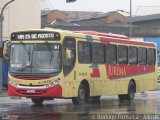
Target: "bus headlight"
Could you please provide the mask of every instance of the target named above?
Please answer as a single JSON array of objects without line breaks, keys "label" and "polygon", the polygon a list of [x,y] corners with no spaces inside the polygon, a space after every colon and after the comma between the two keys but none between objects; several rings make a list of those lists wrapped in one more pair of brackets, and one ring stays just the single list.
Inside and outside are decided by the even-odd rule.
[{"label": "bus headlight", "polygon": [[8,83],[12,85],[14,87],[18,87],[18,84],[10,80],[8,80]]},{"label": "bus headlight", "polygon": [[54,80],[54,81],[48,84],[46,84],[46,86],[47,88],[52,87],[59,84],[60,80]]}]

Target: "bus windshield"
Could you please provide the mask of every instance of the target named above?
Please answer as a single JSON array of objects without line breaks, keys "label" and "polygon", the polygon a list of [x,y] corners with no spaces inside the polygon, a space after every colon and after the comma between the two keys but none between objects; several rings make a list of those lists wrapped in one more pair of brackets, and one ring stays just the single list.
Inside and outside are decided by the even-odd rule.
[{"label": "bus windshield", "polygon": [[29,73],[27,74],[36,73],[56,73],[61,71],[61,57],[62,51],[61,44],[51,44],[47,43],[45,44],[13,44],[11,45],[10,68],[10,72],[15,73]]}]

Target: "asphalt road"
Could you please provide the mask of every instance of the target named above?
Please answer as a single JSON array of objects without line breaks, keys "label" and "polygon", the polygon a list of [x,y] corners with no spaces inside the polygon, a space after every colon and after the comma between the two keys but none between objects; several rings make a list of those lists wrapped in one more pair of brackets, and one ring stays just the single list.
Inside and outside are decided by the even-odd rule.
[{"label": "asphalt road", "polygon": [[146,120],[160,120],[160,115],[158,115],[160,112],[160,91],[148,91],[148,92],[136,94],[135,99],[133,102],[129,102],[125,101],[120,103],[117,96],[115,96],[101,97],[101,101],[99,103],[95,103],[84,105],[73,105],[71,101],[72,100],[57,99],[49,101],[45,101],[42,106],[34,106],[30,99],[22,98],[21,99],[17,98],[11,98],[7,96],[0,97],[0,120],[89,120],[87,119],[94,120],[106,119],[111,120],[131,120],[136,119],[141,120],[139,119]]}]

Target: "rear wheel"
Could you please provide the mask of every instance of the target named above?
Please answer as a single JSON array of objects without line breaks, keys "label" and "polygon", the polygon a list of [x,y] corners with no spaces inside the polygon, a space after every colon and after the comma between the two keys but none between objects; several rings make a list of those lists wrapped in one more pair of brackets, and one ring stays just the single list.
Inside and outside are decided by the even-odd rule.
[{"label": "rear wheel", "polygon": [[85,84],[80,84],[78,91],[78,96],[73,98],[72,99],[72,103],[76,105],[78,104],[82,104],[80,105],[87,103],[88,101],[88,97],[89,95],[87,86],[83,85]]},{"label": "rear wheel", "polygon": [[125,100],[132,101],[134,99],[135,95],[136,89],[135,85],[133,81],[130,81],[129,85],[128,86],[128,94],[118,95],[120,101],[121,100]]},{"label": "rear wheel", "polygon": [[42,104],[44,100],[43,98],[31,98],[32,102],[36,105],[42,105]]}]

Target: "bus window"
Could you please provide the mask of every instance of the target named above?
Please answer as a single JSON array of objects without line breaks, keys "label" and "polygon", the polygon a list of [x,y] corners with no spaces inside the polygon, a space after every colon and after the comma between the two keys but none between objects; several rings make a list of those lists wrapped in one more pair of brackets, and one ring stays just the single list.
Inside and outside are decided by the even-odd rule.
[{"label": "bus window", "polygon": [[95,64],[104,63],[105,59],[104,58],[104,44],[98,43],[93,43],[92,46],[92,62]]},{"label": "bus window", "polygon": [[63,44],[63,69],[64,75],[65,75],[69,74],[72,70],[75,64],[76,56],[76,48],[75,50],[76,46],[76,43],[74,38],[65,38]]},{"label": "bus window", "polygon": [[138,63],[138,51],[137,47],[129,47],[128,52],[128,56],[129,64],[133,65],[137,65]]},{"label": "bus window", "polygon": [[138,50],[138,59],[139,65],[147,65],[147,49],[145,48],[140,47]]},{"label": "bus window", "polygon": [[118,48],[118,63],[121,64],[128,64],[128,56],[127,51],[128,53],[127,48],[127,46],[125,46],[119,45]]},{"label": "bus window", "polygon": [[117,46],[115,45],[107,44],[105,50],[105,59],[107,64],[117,64]]},{"label": "bus window", "polygon": [[78,42],[78,59],[79,63],[91,63],[91,44],[89,42],[85,42],[82,41]]},{"label": "bus window", "polygon": [[155,60],[156,56],[155,53],[156,55],[155,49],[149,48],[147,52],[147,61],[148,65],[155,65]]}]

